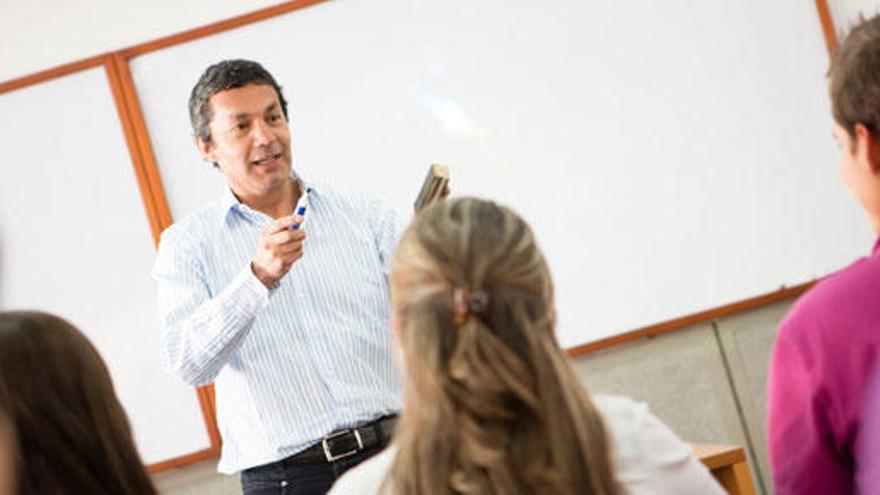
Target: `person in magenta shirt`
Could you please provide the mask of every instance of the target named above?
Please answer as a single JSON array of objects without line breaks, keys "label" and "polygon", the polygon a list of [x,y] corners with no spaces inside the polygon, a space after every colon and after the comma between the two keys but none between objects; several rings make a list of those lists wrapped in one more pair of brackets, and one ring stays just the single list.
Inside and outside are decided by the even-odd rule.
[{"label": "person in magenta shirt", "polygon": [[855,457],[859,462],[855,481],[857,493],[864,494],[880,493],[880,366],[875,364],[870,378],[866,387],[864,405],[862,412],[862,423],[858,437],[854,447]]},{"label": "person in magenta shirt", "polygon": [[[772,359],[769,382],[769,449],[776,495],[815,494],[880,493],[858,485],[868,467],[866,460],[879,446],[872,446],[869,438],[863,438],[863,425],[880,419],[866,416],[865,397],[880,355],[880,244],[878,240],[870,254],[819,283],[797,303],[781,325]],[[854,27],[833,56],[829,76],[835,137],[841,149],[841,175],[848,188],[869,215],[875,231],[880,233],[880,18],[875,17]]]}]

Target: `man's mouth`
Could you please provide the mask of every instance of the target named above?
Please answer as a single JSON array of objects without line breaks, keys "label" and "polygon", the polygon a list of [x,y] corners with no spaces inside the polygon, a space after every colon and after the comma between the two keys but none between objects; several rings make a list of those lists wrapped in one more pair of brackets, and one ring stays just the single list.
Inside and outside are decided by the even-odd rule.
[{"label": "man's mouth", "polygon": [[251,163],[258,166],[271,164],[278,161],[282,159],[282,153],[273,154],[264,156],[254,160],[253,159]]}]

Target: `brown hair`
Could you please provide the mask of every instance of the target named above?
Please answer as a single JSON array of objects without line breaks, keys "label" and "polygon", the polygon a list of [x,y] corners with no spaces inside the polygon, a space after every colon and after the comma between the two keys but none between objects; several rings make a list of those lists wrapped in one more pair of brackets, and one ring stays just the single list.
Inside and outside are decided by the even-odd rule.
[{"label": "brown hair", "polygon": [[[453,493],[494,494],[620,494],[611,466],[609,445],[603,421],[554,338],[555,314],[552,283],[548,268],[528,225],[510,210],[488,201],[467,198],[436,204],[419,213],[405,233],[394,257],[391,278],[392,301],[404,360],[405,402],[396,443],[399,449],[384,484],[395,493],[432,495]],[[460,295],[481,295],[462,304]]]},{"label": "brown hair", "polygon": [[830,82],[830,94],[832,102],[832,112],[835,120],[854,138],[856,124],[862,124],[875,136],[880,127],[880,15],[867,20],[862,18],[860,23],[851,30],[833,55],[828,75]]},{"label": "brown hair", "polygon": [[13,495],[19,492],[16,487],[17,479],[18,464],[17,457],[17,442],[11,421],[4,412],[2,399],[0,399],[0,495]]},{"label": "brown hair", "polygon": [[71,324],[57,317],[42,312],[15,311],[0,313],[0,410],[10,419],[16,440],[17,454],[17,483],[20,493],[49,494],[61,493],[116,494],[154,494],[155,490],[136,450],[127,418],[116,396],[106,365],[92,344]]}]

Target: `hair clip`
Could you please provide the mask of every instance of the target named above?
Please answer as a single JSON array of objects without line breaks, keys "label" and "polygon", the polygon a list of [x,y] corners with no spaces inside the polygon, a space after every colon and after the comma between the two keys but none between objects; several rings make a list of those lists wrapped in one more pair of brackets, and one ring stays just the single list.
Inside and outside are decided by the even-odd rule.
[{"label": "hair clip", "polygon": [[488,310],[489,296],[485,290],[479,289],[472,291],[467,286],[460,286],[453,289],[453,319],[455,324],[460,326],[466,323],[470,314],[475,314],[481,316],[485,316]]}]

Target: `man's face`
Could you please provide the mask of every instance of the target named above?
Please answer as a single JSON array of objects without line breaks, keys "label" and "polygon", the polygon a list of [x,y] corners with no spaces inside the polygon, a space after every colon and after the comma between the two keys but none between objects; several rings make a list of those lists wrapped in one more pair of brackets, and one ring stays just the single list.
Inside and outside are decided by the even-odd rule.
[{"label": "man's face", "polygon": [[246,86],[216,93],[208,100],[213,115],[209,126],[212,140],[209,145],[198,139],[197,146],[205,158],[218,164],[233,192],[242,200],[265,196],[287,184],[291,166],[290,132],[275,90],[267,84],[251,84]]},{"label": "man's face", "polygon": [[880,232],[880,174],[878,170],[880,158],[877,154],[878,148],[874,141],[875,137],[862,125],[856,125],[854,139],[840,124],[835,124],[833,134],[841,149],[841,160],[840,173],[848,188],[871,218],[876,231]]}]

